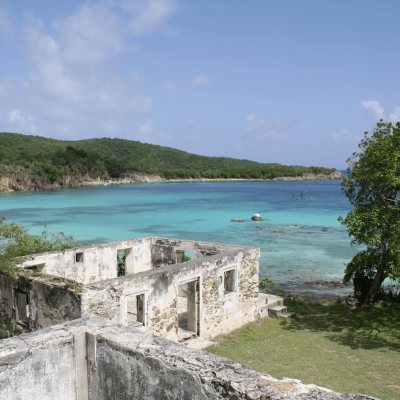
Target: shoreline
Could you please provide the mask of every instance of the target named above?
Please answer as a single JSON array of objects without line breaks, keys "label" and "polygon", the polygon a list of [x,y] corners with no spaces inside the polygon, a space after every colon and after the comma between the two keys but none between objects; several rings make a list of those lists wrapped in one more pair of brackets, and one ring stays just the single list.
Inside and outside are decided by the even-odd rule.
[{"label": "shoreline", "polygon": [[240,178],[197,178],[175,179],[167,179],[161,176],[142,173],[130,174],[122,178],[118,178],[105,180],[99,178],[95,179],[85,176],[81,178],[76,178],[68,176],[64,176],[52,182],[46,177],[38,177],[33,181],[27,176],[18,176],[14,175],[7,177],[0,177],[0,193],[16,192],[23,191],[55,190],[81,188],[102,186],[119,185],[149,183],[183,183],[206,182],[275,182],[279,181],[284,182],[327,180],[341,180],[345,178],[339,170],[327,175],[321,174],[306,173],[301,176],[285,177],[279,177],[271,179],[251,178],[252,179]]}]

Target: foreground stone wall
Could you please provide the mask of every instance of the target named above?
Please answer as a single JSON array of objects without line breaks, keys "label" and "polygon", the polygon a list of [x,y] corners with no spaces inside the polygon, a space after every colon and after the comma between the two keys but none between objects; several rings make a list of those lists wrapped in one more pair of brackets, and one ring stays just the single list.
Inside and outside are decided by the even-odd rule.
[{"label": "foreground stone wall", "polygon": [[76,394],[76,383],[74,345],[73,335],[58,325],[55,329],[49,329],[28,334],[24,334],[13,338],[0,340],[0,400],[78,400]]},{"label": "foreground stone wall", "polygon": [[286,378],[278,380],[269,375],[254,371],[232,361],[198,350],[190,349],[165,339],[136,331],[97,317],[88,319],[81,319],[15,338],[0,340],[0,400],[44,399],[75,400],[118,400],[135,399],[158,400],[215,400],[219,399],[242,400],[290,399],[295,400],[366,400],[374,399],[365,395],[341,394],[310,384],[303,384],[300,380]]}]

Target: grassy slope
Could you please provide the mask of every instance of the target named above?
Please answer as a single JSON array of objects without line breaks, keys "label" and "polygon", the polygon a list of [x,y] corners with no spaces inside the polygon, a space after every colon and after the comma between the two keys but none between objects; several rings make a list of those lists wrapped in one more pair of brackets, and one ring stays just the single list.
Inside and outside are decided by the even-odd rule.
[{"label": "grassy slope", "polygon": [[186,168],[201,171],[238,166],[261,166],[265,165],[253,161],[222,157],[209,157],[196,155],[175,149],[133,141],[118,139],[112,139],[106,138],[75,141],[64,141],[36,136],[31,136],[13,133],[0,133],[0,158],[7,158],[11,153],[15,159],[28,155],[39,158],[53,154],[59,151],[63,151],[69,146],[92,153],[95,153],[104,158],[136,163],[143,166],[156,165],[160,169],[171,169]]},{"label": "grassy slope", "polygon": [[378,303],[372,310],[363,307],[349,314],[345,305],[330,304],[295,304],[287,308],[297,313],[296,317],[288,320],[278,319],[267,319],[257,323],[253,323],[225,337],[218,346],[210,347],[207,351],[229,358],[250,368],[269,374],[279,379],[286,377],[301,379],[305,383],[313,383],[340,392],[360,393],[386,400],[400,399],[400,304],[387,306]]}]

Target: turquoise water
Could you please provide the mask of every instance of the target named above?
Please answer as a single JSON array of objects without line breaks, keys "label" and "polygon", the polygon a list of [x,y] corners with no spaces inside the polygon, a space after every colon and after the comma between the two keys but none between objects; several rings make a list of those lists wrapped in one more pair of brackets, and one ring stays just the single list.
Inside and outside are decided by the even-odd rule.
[{"label": "turquoise water", "polygon": [[[0,193],[0,215],[5,215],[9,221],[14,221],[28,227],[33,234],[41,234],[45,223],[54,231],[73,235],[77,239],[91,244],[152,235],[261,247],[260,276],[270,276],[281,283],[290,282],[296,286],[308,280],[325,280],[340,279],[343,275],[344,263],[348,262],[357,251],[350,243],[346,230],[336,221],[339,215],[345,216],[351,209],[350,203],[341,192],[340,181],[317,181],[311,182],[215,182],[140,184],[51,191]],[[254,213],[260,213],[264,221],[257,222],[249,220]],[[243,217],[246,222],[230,222]],[[329,231],[322,231],[327,226]]]}]

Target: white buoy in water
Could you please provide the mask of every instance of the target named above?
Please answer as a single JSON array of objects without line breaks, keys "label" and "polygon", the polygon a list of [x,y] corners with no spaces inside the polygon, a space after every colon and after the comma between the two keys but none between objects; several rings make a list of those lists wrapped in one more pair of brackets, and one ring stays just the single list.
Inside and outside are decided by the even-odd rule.
[{"label": "white buoy in water", "polygon": [[250,218],[253,220],[257,221],[262,220],[261,215],[259,214],[255,214]]}]

